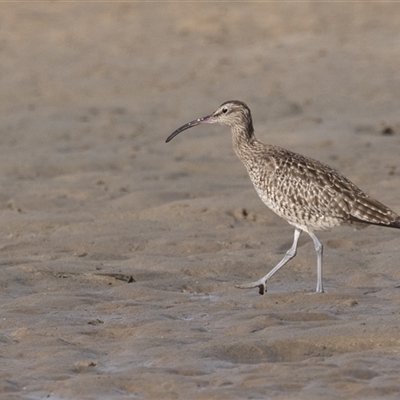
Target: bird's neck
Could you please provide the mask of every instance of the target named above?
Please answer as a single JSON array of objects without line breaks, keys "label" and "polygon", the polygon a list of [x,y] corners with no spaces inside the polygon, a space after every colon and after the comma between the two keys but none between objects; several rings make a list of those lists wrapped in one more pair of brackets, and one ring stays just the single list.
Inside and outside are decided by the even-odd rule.
[{"label": "bird's neck", "polygon": [[242,126],[235,126],[231,128],[232,132],[233,141],[233,145],[235,152],[240,159],[246,164],[246,160],[250,157],[255,145],[258,141],[255,136],[254,131],[252,124],[246,127]]}]

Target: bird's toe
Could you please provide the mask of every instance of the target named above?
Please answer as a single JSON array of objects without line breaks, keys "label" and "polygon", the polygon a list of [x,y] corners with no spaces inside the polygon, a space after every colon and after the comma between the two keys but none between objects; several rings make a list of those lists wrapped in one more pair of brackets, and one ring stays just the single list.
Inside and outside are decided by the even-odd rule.
[{"label": "bird's toe", "polygon": [[262,281],[256,281],[258,282],[254,282],[247,284],[239,285],[235,285],[236,288],[243,289],[248,289],[259,288],[259,294],[262,295],[267,292],[266,282]]}]

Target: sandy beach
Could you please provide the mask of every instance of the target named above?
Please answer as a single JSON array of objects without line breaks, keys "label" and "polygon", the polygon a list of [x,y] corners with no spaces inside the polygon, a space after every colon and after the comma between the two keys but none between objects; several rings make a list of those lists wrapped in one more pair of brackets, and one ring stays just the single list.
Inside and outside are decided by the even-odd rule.
[{"label": "sandy beach", "polygon": [[399,399],[400,393],[400,230],[371,227],[357,232],[346,226],[317,235],[324,245],[324,294],[316,294],[316,257],[312,240],[303,234],[296,257],[269,281],[267,294],[260,296],[257,290],[238,290],[234,286],[261,278],[276,264],[293,242],[293,228],[267,208],[258,198],[244,168],[233,152],[230,129],[214,125],[195,127],[166,144],[166,137],[185,122],[210,114],[225,100],[236,99],[246,102],[252,111],[257,138],[315,158],[339,170],[366,192],[400,214],[400,5],[395,3],[200,3],[78,3],[45,3],[3,3],[0,7],[1,94],[0,111],[0,347],[0,399],[191,399],[200,400],[243,399]]}]

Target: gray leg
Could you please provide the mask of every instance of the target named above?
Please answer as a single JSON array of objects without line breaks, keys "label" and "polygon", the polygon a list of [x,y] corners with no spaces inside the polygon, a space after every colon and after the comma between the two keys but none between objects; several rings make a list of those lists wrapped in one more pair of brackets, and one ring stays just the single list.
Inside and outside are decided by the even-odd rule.
[{"label": "gray leg", "polygon": [[[290,249],[286,253],[282,260],[266,275],[257,281],[248,284],[240,285],[236,285],[236,288],[247,289],[259,287],[259,292],[262,296],[266,290],[266,284],[269,278],[270,278],[281,268],[290,260],[296,255],[298,242],[302,230],[296,228],[294,232],[294,240],[292,245]],[[321,246],[322,249],[322,245],[318,242]],[[318,292],[318,287],[317,290]]]},{"label": "gray leg", "polygon": [[312,239],[314,243],[316,252],[317,254],[317,285],[316,292],[319,293],[323,293],[324,291],[322,279],[322,264],[323,250],[323,246],[319,240],[314,233],[310,232],[308,232]]}]

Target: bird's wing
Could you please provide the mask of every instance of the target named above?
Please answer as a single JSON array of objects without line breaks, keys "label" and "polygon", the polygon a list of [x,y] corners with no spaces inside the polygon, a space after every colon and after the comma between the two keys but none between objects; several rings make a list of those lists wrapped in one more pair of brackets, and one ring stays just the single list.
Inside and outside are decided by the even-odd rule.
[{"label": "bird's wing", "polygon": [[[349,223],[361,223],[390,226],[400,228],[400,217],[386,206],[366,194],[343,175],[331,167],[316,160],[294,153],[284,154],[275,158],[276,170],[274,175],[282,192],[293,199],[307,212],[340,219]],[[287,149],[281,149],[286,153]]]}]

